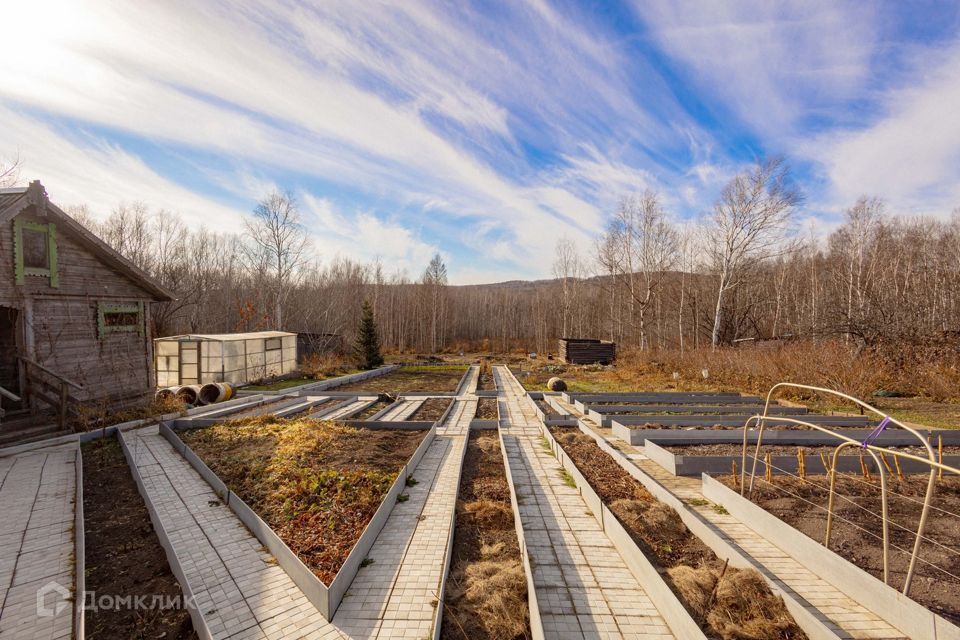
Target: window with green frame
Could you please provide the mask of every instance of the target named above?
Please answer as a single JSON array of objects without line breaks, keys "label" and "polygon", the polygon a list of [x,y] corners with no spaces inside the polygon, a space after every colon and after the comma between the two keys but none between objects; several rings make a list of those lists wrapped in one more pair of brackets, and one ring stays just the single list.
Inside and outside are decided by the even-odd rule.
[{"label": "window with green frame", "polygon": [[14,243],[15,281],[17,285],[24,285],[26,276],[45,277],[49,279],[50,286],[56,289],[59,285],[57,251],[56,228],[53,223],[46,224],[17,219],[14,222]]},{"label": "window with green frame", "polygon": [[107,303],[99,303],[97,312],[98,318],[98,332],[101,339],[115,333],[137,333],[142,336],[144,329],[143,303],[125,303],[121,304]]}]

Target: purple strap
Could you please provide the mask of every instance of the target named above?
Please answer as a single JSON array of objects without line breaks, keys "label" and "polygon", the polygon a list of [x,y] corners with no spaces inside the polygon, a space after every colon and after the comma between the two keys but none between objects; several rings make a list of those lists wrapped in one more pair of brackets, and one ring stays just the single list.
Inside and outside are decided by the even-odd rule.
[{"label": "purple strap", "polygon": [[875,441],[885,428],[889,425],[891,419],[889,416],[884,418],[874,430],[869,434],[866,437],[862,443],[861,447],[866,448]]}]

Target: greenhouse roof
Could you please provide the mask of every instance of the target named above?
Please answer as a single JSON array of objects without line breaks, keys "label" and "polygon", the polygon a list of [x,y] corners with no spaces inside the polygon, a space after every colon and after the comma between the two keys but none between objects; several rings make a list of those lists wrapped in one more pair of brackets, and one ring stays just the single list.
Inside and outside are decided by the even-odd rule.
[{"label": "greenhouse roof", "polygon": [[258,332],[237,333],[219,334],[189,334],[157,338],[156,341],[190,341],[197,340],[218,341],[223,342],[245,340],[274,338],[292,336],[296,336],[296,333],[277,331],[262,331]]}]

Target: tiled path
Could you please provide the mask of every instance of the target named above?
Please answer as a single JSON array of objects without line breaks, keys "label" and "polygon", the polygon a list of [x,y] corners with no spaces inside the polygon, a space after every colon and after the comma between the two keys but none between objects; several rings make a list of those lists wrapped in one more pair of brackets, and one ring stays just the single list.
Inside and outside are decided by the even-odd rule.
[{"label": "tiled path", "polygon": [[[638,468],[667,489],[714,526],[717,531],[785,592],[791,593],[841,638],[902,638],[903,634],[806,568],[793,558],[731,515],[717,514],[701,493],[702,481],[696,478],[675,476],[642,454],[641,450],[613,436],[611,429],[598,427],[592,420],[585,419],[583,423],[619,450]],[[584,416],[571,405],[560,401],[561,406],[579,418]]]},{"label": "tiled path", "polygon": [[[77,448],[76,444],[65,447],[38,451],[12,457],[0,458],[0,592],[3,598],[0,613],[0,638],[32,638],[50,640],[71,637],[73,632],[73,602],[54,616],[38,616],[38,590],[51,582],[55,582],[73,592],[75,583],[74,558],[74,524],[75,512]],[[52,593],[45,601],[46,605],[54,609],[61,601]]]},{"label": "tiled path", "polygon": [[456,403],[414,472],[416,483],[405,490],[409,500],[395,505],[387,522],[367,556],[374,562],[359,571],[335,616],[334,623],[352,637],[375,638],[428,638],[435,624],[441,579],[448,552],[447,547],[457,496],[461,463],[471,421],[476,411],[476,399],[460,399]]},{"label": "tiled path", "polygon": [[402,421],[406,420],[421,407],[424,402],[424,399],[404,399],[389,411],[381,417],[381,420],[390,421]]},{"label": "tiled path", "polygon": [[547,638],[673,638],[669,628],[610,540],[605,535],[576,489],[566,485],[562,479],[560,463],[542,446],[538,419],[532,402],[505,367],[495,367],[494,372],[500,394],[501,430],[518,501],[527,549],[530,556],[538,605],[544,632]]}]

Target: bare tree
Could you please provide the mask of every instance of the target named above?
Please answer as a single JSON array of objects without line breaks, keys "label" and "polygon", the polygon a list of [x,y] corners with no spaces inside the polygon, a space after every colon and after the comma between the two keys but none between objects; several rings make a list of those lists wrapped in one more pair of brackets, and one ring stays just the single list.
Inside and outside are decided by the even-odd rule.
[{"label": "bare tree", "polygon": [[17,182],[22,165],[22,161],[18,153],[7,159],[0,158],[0,188],[11,187]]},{"label": "bare tree", "polygon": [[248,259],[255,271],[271,281],[274,306],[273,323],[276,329],[283,329],[283,306],[301,269],[306,261],[309,241],[307,232],[302,224],[296,199],[291,192],[274,191],[260,202],[254,209],[252,218],[245,220],[245,229],[248,242],[247,251]]},{"label": "bare tree", "polygon": [[566,237],[562,237],[558,241],[555,248],[555,257],[552,268],[554,277],[560,280],[562,297],[562,336],[569,337],[571,328],[570,324],[571,310],[576,301],[577,282],[581,276],[582,266],[579,254],[573,241]]},{"label": "bare tree", "polygon": [[443,341],[443,322],[445,318],[445,291],[448,281],[447,268],[438,252],[431,260],[424,272],[422,282],[426,289],[427,297],[426,303],[430,330],[429,341],[431,352],[436,352]]},{"label": "bare tree", "polygon": [[719,345],[724,298],[726,294],[740,283],[745,272],[782,252],[794,209],[802,200],[801,194],[790,184],[787,165],[780,157],[757,163],[753,168],[734,177],[724,188],[712,214],[711,247],[712,268],[718,277],[717,296],[711,341],[714,348]]}]

